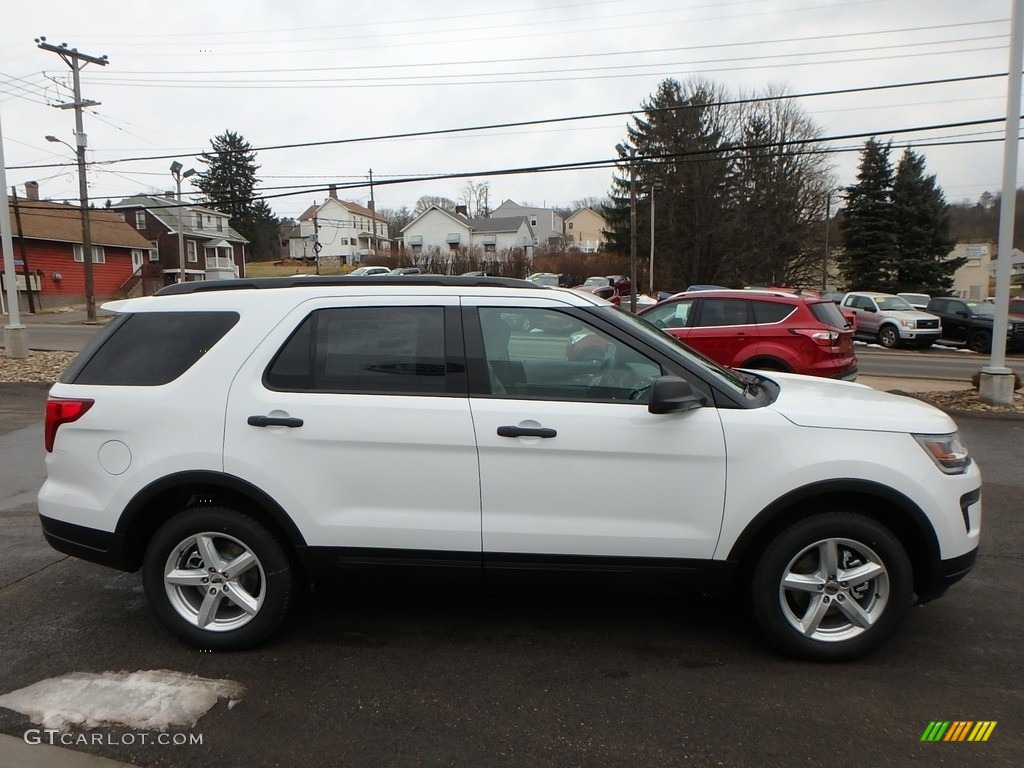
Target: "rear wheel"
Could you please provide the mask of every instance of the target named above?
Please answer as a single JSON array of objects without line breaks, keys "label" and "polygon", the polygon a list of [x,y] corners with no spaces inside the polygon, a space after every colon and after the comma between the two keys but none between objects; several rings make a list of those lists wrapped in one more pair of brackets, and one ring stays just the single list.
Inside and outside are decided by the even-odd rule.
[{"label": "rear wheel", "polygon": [[754,570],[751,586],[752,605],[757,623],[770,642],[788,654],[804,659],[837,661],[858,658],[880,646],[895,631],[909,607],[912,596],[912,568],[903,546],[890,531],[870,518],[854,513],[837,512],[807,517],[780,533],[765,549]]},{"label": "rear wheel", "polygon": [[992,339],[991,334],[986,331],[974,331],[969,337],[967,345],[970,350],[981,353],[986,353],[990,351]]},{"label": "rear wheel", "polygon": [[143,563],[143,581],[147,596],[159,620],[175,635],[186,642],[204,649],[233,650],[251,647],[266,639],[281,623],[290,605],[293,589],[293,577],[287,555],[272,534],[259,523],[248,516],[227,508],[211,507],[187,510],[166,522],[150,541]]},{"label": "rear wheel", "polygon": [[877,338],[878,344],[883,347],[890,349],[898,346],[900,338],[898,330],[893,325],[885,325],[878,331]]}]

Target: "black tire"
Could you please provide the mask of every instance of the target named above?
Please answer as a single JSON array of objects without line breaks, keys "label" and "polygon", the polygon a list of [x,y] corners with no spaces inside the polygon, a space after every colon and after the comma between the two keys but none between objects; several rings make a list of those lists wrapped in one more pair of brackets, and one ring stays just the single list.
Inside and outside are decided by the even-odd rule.
[{"label": "black tire", "polygon": [[896,348],[900,342],[900,337],[898,329],[892,325],[888,324],[882,326],[879,330],[877,336],[877,341],[879,345],[885,348],[890,349]]},{"label": "black tire", "polygon": [[976,330],[969,335],[967,346],[970,350],[980,353],[987,353],[991,351],[992,339],[990,332],[982,330]]},{"label": "black tire", "polygon": [[899,626],[913,598],[913,571],[905,550],[893,533],[869,517],[849,512],[830,512],[807,517],[781,532],[766,548],[755,565],[750,585],[751,603],[756,622],[768,640],[785,653],[805,660],[844,661],[861,657],[883,644]]},{"label": "black tire", "polygon": [[[279,542],[264,526],[248,516],[231,509],[220,507],[202,507],[187,510],[172,518],[159,528],[147,547],[142,572],[146,595],[158,619],[178,638],[199,648],[213,650],[239,650],[252,647],[266,640],[279,626],[288,612],[294,589],[294,578],[287,555]],[[216,558],[213,567],[205,561]]]}]

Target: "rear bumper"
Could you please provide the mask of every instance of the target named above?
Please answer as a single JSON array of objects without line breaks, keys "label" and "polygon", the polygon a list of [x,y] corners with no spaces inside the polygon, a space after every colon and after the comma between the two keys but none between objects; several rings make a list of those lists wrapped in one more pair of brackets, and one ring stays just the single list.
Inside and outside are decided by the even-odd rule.
[{"label": "rear bumper", "polygon": [[58,551],[85,560],[120,570],[137,570],[127,560],[124,536],[115,532],[107,532],[62,521],[40,515],[40,521],[44,535],[48,543]]}]

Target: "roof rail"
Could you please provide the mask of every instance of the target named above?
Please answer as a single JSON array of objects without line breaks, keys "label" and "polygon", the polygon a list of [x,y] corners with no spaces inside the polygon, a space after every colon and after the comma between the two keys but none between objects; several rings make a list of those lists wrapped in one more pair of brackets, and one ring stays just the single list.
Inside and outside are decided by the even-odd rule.
[{"label": "roof rail", "polygon": [[261,289],[275,289],[296,287],[408,285],[431,286],[469,287],[542,288],[536,284],[523,279],[486,277],[433,275],[327,276],[300,275],[283,277],[228,279],[174,283],[166,286],[155,292],[157,296],[188,294],[201,292]]}]

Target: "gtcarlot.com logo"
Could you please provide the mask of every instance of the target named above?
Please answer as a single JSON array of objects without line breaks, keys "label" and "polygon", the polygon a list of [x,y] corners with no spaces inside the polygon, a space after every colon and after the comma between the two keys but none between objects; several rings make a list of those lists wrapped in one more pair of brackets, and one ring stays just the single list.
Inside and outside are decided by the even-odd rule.
[{"label": "gtcarlot.com logo", "polygon": [[987,741],[996,727],[997,721],[930,721],[919,741],[926,742],[965,742],[978,742]]}]

